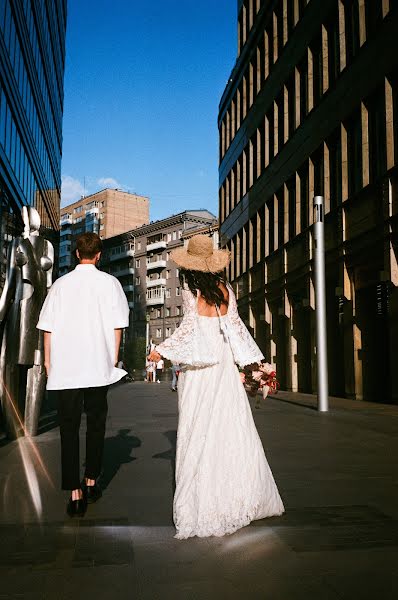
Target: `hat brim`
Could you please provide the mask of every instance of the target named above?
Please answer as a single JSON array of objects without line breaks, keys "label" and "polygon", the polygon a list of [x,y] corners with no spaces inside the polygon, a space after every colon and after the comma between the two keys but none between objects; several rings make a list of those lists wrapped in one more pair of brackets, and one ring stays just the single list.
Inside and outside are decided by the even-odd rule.
[{"label": "hat brim", "polygon": [[196,256],[187,252],[186,248],[177,248],[171,252],[171,259],[180,267],[189,270],[216,273],[225,269],[228,265],[230,261],[230,253],[226,250],[214,250],[211,256],[207,258]]}]

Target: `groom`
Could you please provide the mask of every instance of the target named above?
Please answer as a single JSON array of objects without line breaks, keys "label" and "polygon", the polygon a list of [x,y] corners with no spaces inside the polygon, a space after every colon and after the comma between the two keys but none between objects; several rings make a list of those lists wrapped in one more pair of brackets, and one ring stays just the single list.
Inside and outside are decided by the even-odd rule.
[{"label": "groom", "polygon": [[[129,309],[127,300],[120,283],[116,278],[95,268],[101,257],[102,242],[96,233],[85,233],[78,237],[76,243],[76,255],[80,263],[72,272],[58,279],[53,285],[44,303],[37,327],[44,332],[45,367],[47,374],[47,389],[56,396],[60,426],[61,444],[62,489],[72,490],[66,512],[72,517],[85,515],[87,503],[94,502],[101,497],[101,490],[97,483],[97,479],[101,472],[107,412],[107,394],[109,386],[122,378],[127,373],[117,366],[122,330],[129,325]],[[85,479],[80,482],[79,433],[82,409],[87,415]]]}]

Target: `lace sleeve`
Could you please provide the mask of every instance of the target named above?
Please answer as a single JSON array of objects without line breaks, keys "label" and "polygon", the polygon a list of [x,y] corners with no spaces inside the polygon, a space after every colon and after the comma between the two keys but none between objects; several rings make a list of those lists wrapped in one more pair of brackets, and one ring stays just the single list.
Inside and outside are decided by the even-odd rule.
[{"label": "lace sleeve", "polygon": [[262,361],[265,357],[244,324],[239,315],[235,296],[231,286],[228,285],[229,297],[229,305],[228,312],[227,329],[226,333],[229,339],[236,363],[241,367]]},{"label": "lace sleeve", "polygon": [[182,289],[182,295],[184,316],[180,325],[170,337],[156,347],[156,350],[164,357],[176,364],[198,366],[208,366],[216,363],[217,359],[212,351],[201,337],[197,324],[196,299],[194,295],[188,290]]}]

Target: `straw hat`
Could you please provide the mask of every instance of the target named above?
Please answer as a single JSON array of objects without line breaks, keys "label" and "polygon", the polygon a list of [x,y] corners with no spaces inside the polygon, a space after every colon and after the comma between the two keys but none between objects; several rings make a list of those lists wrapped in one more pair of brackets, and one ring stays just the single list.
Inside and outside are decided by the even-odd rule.
[{"label": "straw hat", "polygon": [[208,235],[195,235],[189,241],[187,247],[177,248],[171,252],[171,257],[173,261],[183,269],[215,273],[223,270],[230,263],[230,253],[226,250],[217,250],[213,248],[213,241]]}]

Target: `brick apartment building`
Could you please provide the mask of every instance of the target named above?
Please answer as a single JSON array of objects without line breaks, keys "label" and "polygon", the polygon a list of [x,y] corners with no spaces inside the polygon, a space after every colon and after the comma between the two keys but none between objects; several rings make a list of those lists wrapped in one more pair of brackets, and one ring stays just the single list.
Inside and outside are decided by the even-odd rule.
[{"label": "brick apartment building", "polygon": [[86,197],[61,209],[61,218],[59,271],[61,276],[75,266],[74,247],[74,240],[79,234],[92,231],[99,234],[102,240],[113,237],[130,229],[138,227],[149,222],[149,198],[116,189],[105,189]]}]

